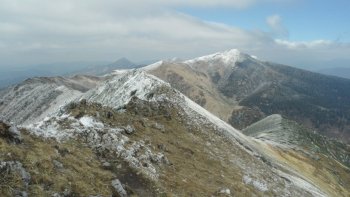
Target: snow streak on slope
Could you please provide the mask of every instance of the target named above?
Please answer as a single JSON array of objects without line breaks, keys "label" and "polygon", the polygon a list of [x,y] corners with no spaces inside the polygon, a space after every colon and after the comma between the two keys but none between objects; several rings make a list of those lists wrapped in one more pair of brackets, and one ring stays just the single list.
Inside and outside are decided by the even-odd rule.
[{"label": "snow streak on slope", "polygon": [[80,91],[75,90],[62,86],[57,86],[56,84],[42,83],[31,83],[16,87],[6,93],[2,98],[3,105],[0,106],[0,110],[2,118],[6,120],[12,121],[17,124],[24,124],[32,122],[41,118],[43,118],[59,109],[59,107],[67,103],[81,95]]},{"label": "snow streak on slope", "polygon": [[[244,150],[245,149],[249,152],[252,148],[250,145],[249,138],[241,133],[241,132],[235,129],[227,123],[224,121],[220,119],[190,99],[184,96],[183,96],[185,100],[185,105],[183,105],[183,107],[187,112],[190,117],[192,117],[192,121],[196,122],[199,124],[206,124],[210,123],[216,126],[218,130],[219,130],[230,139],[236,139],[239,144],[240,145],[244,144],[245,147],[241,146]],[[249,147],[249,149],[246,149],[246,147]]]},{"label": "snow streak on slope", "polygon": [[71,90],[64,86],[60,86],[55,89],[55,90],[63,92],[60,95],[55,98],[52,102],[48,103],[47,102],[48,108],[44,111],[38,116],[27,120],[23,123],[23,125],[27,125],[44,119],[45,117],[49,117],[55,114],[60,111],[61,108],[74,100],[81,96],[83,94],[79,91],[75,90]]},{"label": "snow streak on slope", "polygon": [[[259,150],[253,145],[251,145],[252,142],[244,135],[239,131],[235,129],[206,110],[191,100],[186,97],[186,101],[189,107],[196,112],[206,118],[212,123],[214,123],[217,127],[222,129],[223,134],[225,134],[230,139],[232,139],[232,135],[236,141],[245,145],[240,147],[244,148],[248,147],[250,148],[246,151],[250,150],[254,150],[250,153],[252,153],[256,156],[262,157],[258,154],[262,154],[266,156],[266,154],[263,150]],[[280,165],[282,168],[287,169],[287,172],[291,170],[292,174],[288,174],[279,170],[275,169],[277,174],[288,179],[296,186],[310,192],[315,196],[326,196],[318,187],[305,180],[305,177],[299,177],[297,172],[293,172],[293,170],[286,166]],[[248,184],[252,183],[255,187],[260,188],[263,192],[268,190],[266,183],[260,181],[254,180],[249,181],[243,180]],[[282,118],[278,115],[276,115],[271,117],[273,120]],[[192,120],[199,120],[197,117]],[[196,114],[192,114],[192,116]],[[277,162],[279,161],[274,161]]]},{"label": "snow streak on slope", "polygon": [[79,97],[88,90],[96,86],[100,82],[100,78],[89,76],[75,76],[71,78],[55,77],[44,77],[28,79],[21,83],[15,86],[7,88],[7,89],[1,92],[0,105],[0,109],[1,119],[13,122],[16,124],[20,124],[27,125],[40,120],[54,113],[58,112],[60,108],[75,99]]}]

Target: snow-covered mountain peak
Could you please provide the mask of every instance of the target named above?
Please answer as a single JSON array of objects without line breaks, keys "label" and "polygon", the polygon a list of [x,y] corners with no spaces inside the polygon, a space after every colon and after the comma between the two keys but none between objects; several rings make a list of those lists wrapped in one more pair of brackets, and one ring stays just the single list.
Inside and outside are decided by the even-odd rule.
[{"label": "snow-covered mountain peak", "polygon": [[242,62],[247,59],[251,60],[256,61],[258,60],[256,56],[252,56],[241,52],[237,49],[232,49],[224,51],[215,53],[203,56],[188,60],[182,60],[178,58],[174,58],[166,60],[161,60],[141,68],[146,72],[153,71],[165,66],[173,65],[174,64],[187,66],[195,70],[199,69],[203,72],[203,68],[208,69],[212,71],[216,71],[224,69],[230,69],[236,66],[236,62]]},{"label": "snow-covered mountain peak", "polygon": [[166,92],[159,92],[159,89],[166,89],[171,90],[170,85],[158,78],[152,75],[148,74],[141,70],[135,70],[133,71],[127,72],[120,75],[117,75],[110,79],[106,81],[96,88],[91,90],[84,95],[83,95],[81,99],[85,99],[90,102],[96,102],[109,107],[117,108],[129,102],[134,96],[142,100],[162,100],[165,96]]},{"label": "snow-covered mountain peak", "polygon": [[240,52],[240,51],[236,49],[233,49],[229,50],[208,55],[185,61],[184,63],[190,64],[190,65],[202,62],[217,62],[217,61],[221,62],[226,65],[229,65],[234,66],[236,62],[238,62],[243,61],[246,57],[246,55]]}]

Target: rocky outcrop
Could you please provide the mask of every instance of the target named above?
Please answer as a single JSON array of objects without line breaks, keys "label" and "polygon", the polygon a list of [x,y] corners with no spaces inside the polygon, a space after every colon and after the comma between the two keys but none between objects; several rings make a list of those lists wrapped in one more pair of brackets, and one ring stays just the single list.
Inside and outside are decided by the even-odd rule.
[{"label": "rocky outcrop", "polygon": [[[16,177],[19,177],[22,183],[18,184],[17,183],[18,188],[11,188],[15,191],[12,192],[17,196],[26,197],[28,196],[27,191],[29,185],[31,180],[31,176],[30,175],[23,166],[21,162],[15,161],[0,161],[0,172],[1,176],[0,183],[2,187],[6,186],[11,184],[11,182],[16,181]],[[23,192],[22,188],[23,189],[25,190]]]},{"label": "rocky outcrop", "polygon": [[116,179],[112,181],[111,184],[113,188],[113,190],[114,196],[119,197],[126,197],[128,196],[126,191],[125,190],[123,186],[119,180],[120,179]]},{"label": "rocky outcrop", "polygon": [[13,125],[11,127],[10,123],[7,123],[3,121],[0,121],[0,137],[4,138],[8,141],[14,143],[21,143],[23,139],[22,138],[21,134],[17,127]]}]

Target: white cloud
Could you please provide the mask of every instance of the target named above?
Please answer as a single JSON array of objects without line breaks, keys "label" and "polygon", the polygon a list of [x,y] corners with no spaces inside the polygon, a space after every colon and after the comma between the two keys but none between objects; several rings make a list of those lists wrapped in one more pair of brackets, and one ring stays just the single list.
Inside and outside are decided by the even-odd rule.
[{"label": "white cloud", "polygon": [[[256,4],[257,0],[227,0],[217,1],[203,0],[175,1],[151,0],[147,1],[141,0],[120,1],[112,0],[64,0],[56,1],[30,0],[23,1],[15,0],[0,0],[0,16],[1,20],[0,27],[0,65],[19,64],[28,64],[67,61],[92,60],[105,60],[110,61],[123,56],[136,60],[177,57],[188,58],[231,48],[236,48],[269,60],[290,64],[295,63],[293,60],[298,56],[301,61],[310,58],[316,61],[318,54],[324,54],[325,48],[333,52],[328,55],[321,57],[336,58],[350,50],[348,45],[337,46],[329,41],[291,42],[287,40],[275,40],[271,34],[260,30],[250,31],[220,23],[204,21],[185,14],[176,12],[172,7],[183,6],[200,6],[213,7],[228,6],[239,9]],[[281,17],[275,15],[267,18],[267,22],[272,29],[279,37],[287,32],[283,25]],[[280,2],[288,0],[266,0],[262,2]],[[309,58],[299,53],[312,54]]]},{"label": "white cloud", "polygon": [[157,4],[159,3],[171,6],[194,6],[199,7],[197,6],[204,7],[215,7],[226,6],[238,8],[244,8],[254,4],[255,2],[256,4],[256,0],[219,0],[215,1],[211,0],[170,0],[166,1],[160,0],[152,1]]},{"label": "white cloud", "polygon": [[283,25],[282,20],[282,18],[278,15],[273,15],[268,17],[267,17],[266,21],[269,26],[272,30],[275,35],[277,36],[288,37],[288,33],[289,35],[287,28]]},{"label": "white cloud", "polygon": [[288,47],[286,48],[295,50],[306,49],[310,49],[331,48],[337,45],[337,44],[331,41],[327,40],[315,40],[307,42],[308,41],[302,41],[294,42],[286,40],[276,39],[276,43],[283,46]]}]

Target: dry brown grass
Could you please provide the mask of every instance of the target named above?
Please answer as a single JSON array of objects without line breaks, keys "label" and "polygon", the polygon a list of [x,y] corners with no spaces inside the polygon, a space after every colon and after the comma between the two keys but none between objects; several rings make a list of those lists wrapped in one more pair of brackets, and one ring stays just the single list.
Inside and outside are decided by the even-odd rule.
[{"label": "dry brown grass", "polygon": [[[206,74],[197,72],[193,70],[187,66],[180,64],[174,64],[170,63],[166,65],[163,65],[155,70],[149,71],[154,75],[170,83],[173,87],[177,89],[187,96],[201,105],[206,109],[220,118],[225,121],[227,121],[231,115],[233,109],[237,107],[238,104],[231,99],[226,98],[220,93],[211,80]],[[172,76],[178,76],[182,79],[172,79]],[[200,101],[204,98],[205,102],[203,105]]]},{"label": "dry brown grass", "polygon": [[[111,194],[110,182],[113,178],[117,178],[127,185],[127,190],[135,196],[220,196],[217,192],[223,188],[228,188],[236,196],[274,196],[279,194],[271,190],[264,192],[258,190],[249,184],[245,184],[242,179],[246,172],[242,168],[244,164],[258,168],[253,170],[264,172],[259,175],[261,179],[273,179],[272,173],[267,164],[250,155],[225,137],[217,134],[213,128],[202,126],[197,127],[192,125],[183,124],[184,120],[178,115],[182,113],[175,107],[165,107],[165,110],[148,111],[147,105],[143,105],[147,110],[137,105],[130,104],[126,107],[127,111],[123,113],[95,104],[80,104],[69,110],[72,116],[81,117],[86,115],[93,116],[112,127],[131,125],[135,126],[136,132],[127,136],[132,140],[142,140],[151,145],[154,152],[163,152],[170,162],[170,164],[155,165],[160,175],[158,181],[149,180],[120,160],[111,151],[103,155],[103,159],[113,164],[108,171],[101,168],[100,153],[96,153],[79,140],[68,141],[61,144],[49,139],[45,140],[24,133],[24,142],[18,145],[10,144],[0,138],[0,160],[20,160],[32,176],[32,182],[29,188],[29,193],[34,196],[49,196],[53,191],[62,192],[68,187],[75,196],[84,196],[98,194],[106,196]],[[263,148],[278,161],[283,162],[295,171],[302,172],[304,176],[319,186],[324,187],[330,195],[337,194],[345,196],[350,193],[345,189],[349,184],[349,173],[337,163],[322,156],[320,163],[306,157],[298,152],[284,152],[268,146]],[[53,163],[53,159],[63,163],[64,169],[57,169]],[[155,127],[156,123],[164,126],[164,130]],[[242,160],[241,165],[234,162],[232,160]],[[277,187],[284,188],[283,183],[278,183]],[[11,187],[16,187],[16,180]],[[333,173],[335,168],[337,172],[337,176]],[[341,185],[338,180],[342,180]]]},{"label": "dry brown grass", "polygon": [[282,150],[276,147],[270,146],[266,146],[260,150],[263,150],[279,162],[287,166],[303,176],[303,177],[319,187],[323,191],[327,193],[327,195],[336,197],[341,196],[345,197],[350,196],[350,171],[343,165],[331,158],[326,157],[323,155],[319,155],[320,159],[319,160],[315,160],[300,152],[292,150]]},{"label": "dry brown grass", "polygon": [[[217,196],[217,191],[223,188],[228,188],[233,192],[235,196],[244,196],[248,193],[258,195],[272,195],[267,192],[265,193],[258,191],[250,185],[244,184],[242,180],[243,174],[242,169],[231,162],[235,157],[248,160],[253,158],[238,147],[229,142],[226,138],[216,134],[213,129],[195,128],[182,123],[183,120],[179,117],[179,111],[175,108],[168,108],[171,118],[162,115],[161,111],[151,113],[147,116],[141,107],[137,107],[137,114],[131,105],[126,106],[127,110],[125,113],[119,113],[109,108],[103,107],[95,104],[79,106],[71,110],[71,115],[85,116],[83,115],[95,116],[98,111],[99,120],[113,127],[119,127],[131,124],[135,127],[136,132],[128,136],[131,140],[143,140],[151,144],[155,152],[163,152],[170,161],[171,165],[161,165],[157,167],[160,174],[159,181],[150,184],[164,192],[157,193],[157,196],[174,196],[173,194],[180,196],[209,196],[213,195]],[[153,126],[157,123],[163,125],[166,129],[162,131]],[[107,118],[107,112],[111,112],[111,117]],[[206,142],[211,142],[210,147]]]},{"label": "dry brown grass", "polygon": [[[54,192],[62,192],[67,189],[77,196],[83,196],[100,194],[106,196],[111,194],[110,182],[112,179],[112,172],[104,170],[100,167],[101,165],[95,153],[89,148],[75,142],[58,143],[53,140],[45,140],[28,134],[22,131],[24,139],[23,143],[18,145],[7,143],[4,139],[0,138],[0,160],[5,161],[20,161],[25,169],[31,174],[31,182],[29,186],[29,196],[50,196]],[[11,181],[6,184],[8,188],[22,188],[22,181],[18,181],[18,178],[12,177]],[[59,161],[63,164],[63,168],[59,169],[53,164],[53,160]],[[1,196],[10,196],[7,189],[1,189]],[[64,155],[58,153],[63,150],[68,152]]]}]

